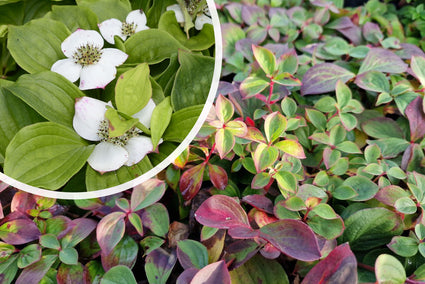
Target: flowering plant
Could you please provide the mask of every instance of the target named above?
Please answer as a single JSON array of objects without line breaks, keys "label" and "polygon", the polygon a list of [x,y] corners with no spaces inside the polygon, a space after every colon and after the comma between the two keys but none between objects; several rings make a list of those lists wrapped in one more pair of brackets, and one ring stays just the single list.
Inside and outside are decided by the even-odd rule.
[{"label": "flowering plant", "polygon": [[[140,3],[136,1],[100,0],[94,1],[82,0],[71,6],[49,4],[33,19],[21,23],[5,22],[7,32],[1,35],[8,41],[4,51],[10,58],[0,83],[0,98],[6,110],[1,113],[0,129],[5,135],[0,136],[0,167],[6,175],[28,185],[53,190],[91,191],[113,187],[132,180],[153,168],[176,149],[193,127],[203,108],[208,96],[214,69],[214,32],[211,24],[206,25],[199,31],[192,31],[188,39],[176,20],[166,9],[173,1],[162,4]],[[13,4],[2,5],[2,11],[12,12]],[[206,4],[199,3],[204,10]],[[187,118],[181,122],[180,117]]]}]

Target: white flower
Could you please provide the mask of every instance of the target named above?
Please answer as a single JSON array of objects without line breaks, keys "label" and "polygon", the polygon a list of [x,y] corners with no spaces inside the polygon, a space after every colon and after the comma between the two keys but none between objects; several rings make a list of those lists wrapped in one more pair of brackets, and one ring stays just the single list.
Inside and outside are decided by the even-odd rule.
[{"label": "white flower", "polygon": [[108,48],[102,49],[104,42],[103,38],[98,32],[91,30],[86,30],[78,29],[62,42],[61,48],[67,59],[63,59],[55,62],[51,68],[52,71],[60,74],[72,82],[77,81],[80,77],[80,83],[79,88],[83,90],[103,88],[115,78],[116,74],[116,67],[124,63],[129,56],[120,50],[112,48]]},{"label": "white flower", "polygon": [[132,35],[137,32],[148,29],[150,28],[146,25],[147,19],[145,13],[141,10],[134,10],[127,15],[125,22],[122,22],[117,19],[111,19],[104,21],[98,25],[100,32],[106,41],[112,44],[116,43],[115,42],[114,37],[116,35],[120,37],[124,42],[127,37]]},{"label": "white flower", "polygon": [[[75,131],[83,138],[90,141],[101,141],[96,145],[94,150],[88,159],[89,165],[95,170],[101,173],[117,170],[124,165],[131,166],[139,162],[149,153],[153,151],[153,145],[150,137],[141,136],[141,132],[138,128],[133,128],[127,131],[124,135],[113,138],[109,137],[109,124],[107,119],[105,119],[105,113],[108,106],[112,107],[111,102],[107,103],[90,97],[84,97],[77,99],[75,105],[75,114],[73,120],[73,126]],[[150,128],[150,121],[155,104],[151,99],[146,106],[132,117],[138,118],[146,127]]]},{"label": "white flower", "polygon": [[[203,11],[204,12],[197,15],[195,21],[195,28],[198,30],[202,30],[204,24],[212,24],[212,20],[210,16],[208,8],[207,8]],[[184,16],[182,11],[180,5],[176,4],[169,6],[165,9],[168,11],[174,11],[176,19],[178,23],[183,24],[185,23]]]}]

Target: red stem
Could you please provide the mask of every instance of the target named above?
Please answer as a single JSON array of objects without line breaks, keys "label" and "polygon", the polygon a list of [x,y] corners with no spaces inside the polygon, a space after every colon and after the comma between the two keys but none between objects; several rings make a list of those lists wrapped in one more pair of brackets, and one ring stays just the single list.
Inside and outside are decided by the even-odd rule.
[{"label": "red stem", "polygon": [[269,111],[272,113],[272,108],[271,110],[270,104],[271,98],[273,93],[274,85],[273,77],[270,77],[270,86],[269,93],[266,104]]},{"label": "red stem", "polygon": [[374,266],[373,268],[372,266],[361,263],[358,263],[358,267],[371,271],[371,272],[375,272]]},{"label": "red stem", "polygon": [[215,141],[214,144],[213,144],[209,153],[204,162],[204,164],[207,164],[215,149],[216,145]]}]

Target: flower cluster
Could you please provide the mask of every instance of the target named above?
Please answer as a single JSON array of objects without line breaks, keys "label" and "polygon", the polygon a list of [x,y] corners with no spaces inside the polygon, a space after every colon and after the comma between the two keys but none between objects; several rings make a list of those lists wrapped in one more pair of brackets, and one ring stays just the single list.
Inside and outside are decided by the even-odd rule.
[{"label": "flower cluster", "polygon": [[118,36],[124,40],[129,36],[141,30],[150,29],[146,25],[147,21],[145,13],[141,10],[136,10],[129,13],[124,23],[116,19],[110,19],[99,24],[99,29],[102,36],[96,31],[78,29],[62,42],[61,47],[64,54],[67,58],[57,61],[52,66],[50,70],[60,74],[72,82],[75,82],[80,79],[79,89],[84,90],[103,88],[115,78],[117,72],[116,67],[124,63],[129,56],[122,51],[114,48],[103,48],[104,44],[103,37],[108,43],[115,44],[114,36]]},{"label": "flower cluster", "polygon": [[[196,13],[196,9],[191,8],[191,6],[190,6],[186,8],[188,12],[192,17],[196,16],[195,23],[195,28],[198,30],[202,30],[204,24],[212,24],[212,21],[208,7],[209,6],[205,6],[199,13]],[[169,6],[165,9],[168,11],[174,11],[176,18],[177,22],[181,24],[185,23],[184,15],[182,10],[179,4],[176,4]]]}]

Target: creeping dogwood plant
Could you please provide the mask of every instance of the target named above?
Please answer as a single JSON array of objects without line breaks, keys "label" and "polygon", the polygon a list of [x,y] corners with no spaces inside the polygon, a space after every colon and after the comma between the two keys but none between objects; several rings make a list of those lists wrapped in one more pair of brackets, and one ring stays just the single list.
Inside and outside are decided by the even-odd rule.
[{"label": "creeping dogwood plant", "polygon": [[[193,9],[189,9],[192,7],[187,7],[187,10],[190,16],[196,16],[195,22],[195,28],[198,30],[202,30],[204,24],[212,24],[212,20],[207,6],[201,10],[201,11],[197,12]],[[175,4],[170,6],[169,6],[165,9],[168,11],[174,11],[176,18],[177,22],[184,25],[185,21],[184,14],[179,4]]]},{"label": "creeping dogwood plant", "polygon": [[[111,137],[109,129],[113,127],[105,116],[108,107],[112,107],[111,102],[107,103],[90,97],[83,97],[76,100],[75,113],[73,120],[73,126],[76,132],[83,138],[90,141],[101,141],[96,145],[94,150],[88,159],[89,165],[95,170],[102,173],[116,170],[124,165],[131,166],[141,161],[148,153],[153,151],[153,146],[151,138],[141,135],[141,131],[135,127],[132,127],[123,134],[117,137]],[[138,118],[147,127],[149,127],[152,114],[155,104],[151,99],[146,106],[133,117]]]},{"label": "creeping dogwood plant", "polygon": [[116,67],[124,63],[129,55],[120,50],[112,48],[103,48],[104,41],[101,35],[97,32],[93,30],[86,30],[78,29],[62,42],[61,49],[67,58],[59,60],[52,65],[51,70],[62,75],[73,83],[80,79],[79,89],[84,90],[103,88],[115,78],[116,74]]}]

